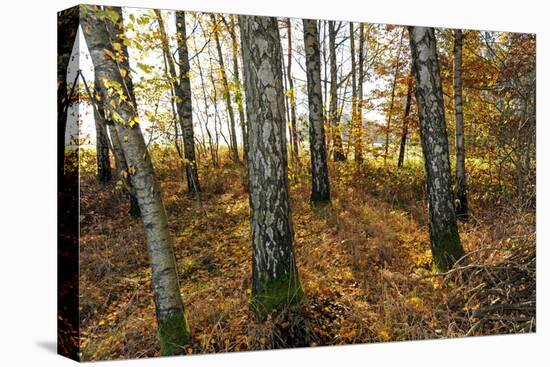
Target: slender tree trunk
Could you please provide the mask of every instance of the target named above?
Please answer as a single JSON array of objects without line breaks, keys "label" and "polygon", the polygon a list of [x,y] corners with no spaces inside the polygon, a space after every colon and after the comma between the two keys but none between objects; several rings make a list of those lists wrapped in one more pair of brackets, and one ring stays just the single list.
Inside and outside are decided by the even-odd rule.
[{"label": "slender tree trunk", "polygon": [[96,79],[94,89],[96,94],[89,98],[94,98],[100,95],[99,99],[94,102],[96,104],[96,108],[94,108],[94,116],[96,131],[96,151],[97,173],[98,182],[105,183],[111,180],[111,168],[109,154],[109,141],[104,114],[103,103],[103,97],[101,95],[99,86],[99,80]]},{"label": "slender tree trunk", "polygon": [[219,33],[218,22],[215,15],[211,14],[212,23],[214,28],[214,32],[213,33],[215,41],[218,58],[219,65],[223,88],[223,94],[225,99],[227,110],[229,117],[229,121],[230,147],[232,159],[233,161],[238,162],[239,160],[235,127],[235,121],[233,108],[231,102],[231,97],[229,85],[224,63],[223,55],[220,41],[219,37]]},{"label": "slender tree trunk", "polygon": [[288,127],[288,135],[291,141],[290,147],[292,151],[292,133],[290,121],[290,108],[289,89],[287,84],[288,82],[287,73],[287,69],[285,65],[285,59],[283,56],[281,59],[282,64],[283,80],[283,89],[285,97],[285,115]]},{"label": "slender tree trunk", "polygon": [[395,97],[395,93],[399,72],[401,51],[403,38],[405,30],[403,27],[400,38],[397,54],[393,80],[391,92],[390,104],[388,114],[388,118],[386,128],[385,146],[384,157],[384,164],[386,164],[388,154],[389,150],[389,139],[394,106]]},{"label": "slender tree trunk", "polygon": [[463,35],[462,30],[458,29],[454,31],[455,39],[454,39],[453,62],[453,85],[454,95],[455,117],[456,129],[455,127],[456,143],[456,165],[455,167],[456,181],[455,195],[456,199],[456,214],[458,219],[468,220],[468,209],[466,183],[465,154],[464,129],[462,88],[462,41]]},{"label": "slender tree trunk", "polygon": [[346,159],[343,149],[341,134],[338,118],[338,83],[336,57],[336,36],[335,21],[329,21],[329,47],[330,69],[330,99],[329,114],[333,130],[334,148],[334,161],[345,161]]},{"label": "slender tree trunk", "polygon": [[[100,20],[93,7],[89,7],[86,15],[82,17],[81,23],[94,66],[99,77],[101,90],[109,101],[104,104],[107,114],[112,117],[129,167],[129,174],[134,185],[143,221],[149,257],[152,269],[152,284],[156,308],[161,354],[170,355],[184,353],[183,345],[188,342],[190,334],[181,299],[172,239],[169,232],[167,218],[163,203],[159,185],[156,179],[150,155],[147,150],[143,136],[137,120],[137,106],[129,71],[128,51],[125,44],[119,41],[118,35],[123,33],[122,14],[121,8],[109,8],[118,15],[115,24],[108,19]],[[108,92],[113,85],[119,86],[111,96]],[[117,60],[110,57],[109,52],[118,56]]]},{"label": "slender tree trunk", "polygon": [[185,12],[176,12],[176,26],[179,62],[180,69],[178,74],[173,56],[169,46],[168,38],[162,15],[160,10],[155,10],[159,26],[164,51],[169,68],[169,72],[170,76],[169,81],[175,93],[178,119],[183,135],[185,166],[188,190],[190,194],[195,194],[201,191],[195,152],[192,109],[192,98],[189,75],[190,70],[185,23]]},{"label": "slender tree trunk", "polygon": [[365,42],[364,29],[364,25],[360,22],[359,39],[358,76],[357,85],[356,117],[356,134],[354,142],[354,149],[355,161],[360,164],[363,160],[362,141],[363,129],[363,106],[364,102],[363,95],[363,86],[365,74],[364,69],[364,46]]},{"label": "slender tree trunk", "polygon": [[299,155],[299,150],[297,129],[296,106],[295,92],[292,74],[292,27],[290,18],[287,18],[287,24],[288,32],[287,30],[288,46],[287,71],[286,75],[288,79],[289,93],[290,117],[291,136],[291,140],[294,158],[298,159]]},{"label": "slender tree trunk", "polygon": [[247,160],[248,145],[247,128],[244,109],[244,102],[242,92],[242,87],[239,75],[239,65],[238,61],[239,57],[239,47],[236,30],[235,20],[235,16],[231,15],[229,18],[229,32],[231,36],[232,42],[233,66],[233,76],[235,87],[235,93],[234,98],[238,108],[239,117],[243,146],[243,160]]},{"label": "slender tree trunk", "polygon": [[425,164],[429,214],[430,243],[435,266],[439,271],[445,271],[452,267],[454,263],[462,257],[464,253],[460,240],[454,209],[447,133],[444,112],[443,96],[435,37],[433,28],[419,27],[409,27],[409,32],[412,57],[416,82],[416,98],[419,118],[421,127],[420,132]]},{"label": "slender tree trunk", "polygon": [[326,41],[327,37],[327,20],[320,23],[323,27],[322,48],[323,70],[323,103],[324,101],[323,109],[325,120],[325,126],[327,127],[328,131],[325,137],[326,143],[327,157],[329,157],[331,153],[333,144],[333,129],[330,117],[329,109],[328,104],[329,99],[328,96],[328,57]]},{"label": "slender tree trunk", "polygon": [[398,168],[403,168],[406,147],[408,135],[409,122],[409,118],[412,101],[413,87],[414,70],[413,65],[411,65],[410,74],[407,81],[407,90],[406,101],[403,119],[402,131],[398,161]]},{"label": "slender tree trunk", "polygon": [[243,60],[249,140],[249,194],[251,213],[253,260],[252,305],[260,319],[272,311],[298,301],[304,296],[295,262],[293,246],[294,236],[290,206],[285,129],[284,102],[282,79],[282,53],[277,19],[273,17],[240,16],[239,21]]},{"label": "slender tree trunk", "polygon": [[188,45],[187,44],[188,40],[186,30],[186,23],[185,12],[181,11],[176,11],[176,24],[179,64],[180,70],[178,87],[176,91],[178,114],[180,119],[184,145],[184,156],[186,160],[185,164],[188,188],[190,193],[195,194],[201,191],[196,157],[192,107],[192,96],[190,78],[190,69]]},{"label": "slender tree trunk", "polygon": [[[218,167],[217,153],[214,148],[214,140],[211,132],[208,125],[209,123],[209,114],[208,110],[209,108],[208,97],[206,91],[206,85],[204,76],[200,61],[200,60],[196,63],[201,83],[201,87],[204,105],[205,113],[205,128],[208,138],[209,148],[212,164],[214,167]],[[194,46],[197,50],[196,37],[193,37]],[[206,37],[206,33],[202,35]],[[215,85],[212,86],[215,88]]]},{"label": "slender tree trunk", "polygon": [[219,140],[220,130],[219,125],[221,125],[221,119],[219,115],[218,106],[218,92],[216,82],[214,77],[213,68],[212,58],[210,57],[209,61],[210,71],[209,75],[212,86],[212,100],[214,108],[214,143],[215,167],[219,167],[219,158],[218,154],[219,148]]},{"label": "slender tree trunk", "polygon": [[312,203],[330,202],[330,193],[325,142],[322,93],[321,89],[320,52],[319,36],[317,26],[317,21],[304,19],[303,21],[304,33],[304,46],[306,57],[306,67],[308,91],[309,121],[310,147],[312,178],[312,191],[310,199]]},{"label": "slender tree trunk", "polygon": [[355,49],[355,34],[353,21],[349,23],[350,45],[351,66],[352,88],[351,111],[351,127],[350,136],[354,143],[354,160],[358,163],[358,158],[356,155],[355,148],[357,144],[356,140],[360,133],[357,130],[357,71]]}]

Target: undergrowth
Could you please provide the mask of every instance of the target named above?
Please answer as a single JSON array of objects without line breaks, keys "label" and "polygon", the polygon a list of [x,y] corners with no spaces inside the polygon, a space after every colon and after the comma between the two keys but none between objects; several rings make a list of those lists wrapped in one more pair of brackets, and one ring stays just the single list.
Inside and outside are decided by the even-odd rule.
[{"label": "undergrowth", "polygon": [[[296,260],[305,296],[300,302],[260,321],[256,320],[250,307],[251,290],[251,256],[249,210],[243,165],[224,161],[221,168],[203,164],[200,171],[201,185],[204,191],[199,198],[187,195],[180,163],[171,153],[155,152],[153,156],[174,241],[182,295],[191,332],[191,342],[183,347],[188,354],[440,338],[535,331],[535,211],[533,207],[513,205],[506,189],[494,189],[483,171],[470,172],[470,197],[472,220],[460,224],[459,233],[469,261],[445,274],[433,274],[429,244],[422,164],[410,164],[401,170],[366,159],[359,167],[354,162],[330,164],[332,205],[313,207],[309,204],[310,184],[308,162],[292,163],[289,171],[295,239]],[[129,217],[127,197],[117,190],[115,181],[102,186],[96,181],[92,169],[81,176],[81,263],[80,270],[81,351],[83,360],[130,358],[160,355],[144,232],[140,220]]]}]

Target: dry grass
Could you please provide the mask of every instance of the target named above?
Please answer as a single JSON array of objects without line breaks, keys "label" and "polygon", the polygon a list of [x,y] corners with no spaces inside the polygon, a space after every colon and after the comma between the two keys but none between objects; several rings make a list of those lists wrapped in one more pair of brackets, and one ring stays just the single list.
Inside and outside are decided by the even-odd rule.
[{"label": "dry grass", "polygon": [[[192,342],[186,348],[188,353],[207,353],[308,346],[423,339],[535,331],[534,211],[496,208],[481,200],[472,200],[474,218],[460,227],[463,245],[470,253],[468,265],[445,275],[432,274],[421,167],[417,166],[399,172],[373,164],[356,169],[352,164],[330,165],[333,205],[313,209],[309,204],[309,179],[306,161],[290,170],[296,258],[306,296],[305,301],[261,323],[255,321],[248,304],[251,282],[251,257],[248,198],[244,185],[242,166],[224,162],[223,168],[202,167],[201,178],[204,191],[199,200],[186,194],[182,175],[177,162],[168,154],[155,154],[155,162],[174,239],[182,294],[193,336]],[[133,358],[158,355],[155,315],[144,235],[140,221],[129,217],[127,199],[115,189],[115,182],[101,187],[90,173],[82,180],[81,219],[81,356],[86,360]],[[471,187],[483,192],[482,183],[471,182]]]}]

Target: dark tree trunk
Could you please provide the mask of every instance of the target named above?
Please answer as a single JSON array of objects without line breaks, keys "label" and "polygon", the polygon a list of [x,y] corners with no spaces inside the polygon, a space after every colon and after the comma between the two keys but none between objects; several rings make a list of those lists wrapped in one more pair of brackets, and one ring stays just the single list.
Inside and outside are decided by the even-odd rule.
[{"label": "dark tree trunk", "polygon": [[226,73],[221,45],[219,37],[219,31],[218,27],[219,25],[215,15],[211,14],[211,18],[214,31],[213,31],[218,57],[218,61],[220,68],[220,72],[223,88],[223,92],[229,117],[229,140],[232,160],[238,163],[239,159],[235,127],[235,121],[233,108],[231,102],[231,97],[228,79]]},{"label": "dark tree trunk", "polygon": [[251,212],[251,219],[253,258],[252,304],[257,315],[262,318],[270,312],[300,300],[303,294],[295,261],[293,246],[294,237],[291,213],[287,167],[287,149],[286,142],[281,58],[282,54],[277,19],[272,17],[243,16],[239,16],[244,74],[249,140],[249,197]]},{"label": "dark tree trunk", "polygon": [[394,103],[395,99],[395,93],[399,72],[401,51],[403,38],[405,30],[403,27],[400,38],[396,60],[395,68],[394,71],[394,75],[391,92],[390,103],[388,114],[388,118],[386,128],[385,146],[384,157],[384,164],[386,164],[387,158],[389,151],[389,143],[391,124],[393,116]]},{"label": "dark tree trunk", "polygon": [[296,106],[295,92],[293,80],[292,75],[292,27],[290,18],[288,18],[287,21],[288,34],[287,32],[288,42],[287,74],[289,90],[290,123],[291,131],[291,140],[293,153],[296,159],[299,157],[299,150],[297,129]]},{"label": "dark tree trunk", "polygon": [[456,127],[455,131],[456,143],[456,164],[455,168],[456,180],[455,194],[456,198],[456,214],[458,219],[468,220],[468,209],[466,183],[465,153],[464,130],[464,123],[462,105],[463,105],[462,90],[462,41],[463,35],[462,30],[458,29],[454,31],[455,39],[454,39],[453,62],[453,84],[454,96],[455,118]]},{"label": "dark tree trunk", "polygon": [[57,19],[57,181],[58,200],[57,217],[57,252],[58,256],[57,267],[57,321],[57,349],[58,353],[74,360],[79,360],[79,227],[79,196],[78,151],[74,155],[76,165],[72,167],[70,159],[73,152],[66,150],[65,136],[67,124],[67,112],[70,102],[68,93],[67,72],[71,54],[78,30],[80,5],[58,12]]},{"label": "dark tree trunk", "polygon": [[359,158],[356,154],[357,139],[360,134],[357,129],[357,70],[355,50],[355,33],[353,21],[349,23],[350,45],[351,66],[352,88],[351,113],[351,123],[350,136],[352,137],[354,144],[354,158],[356,162],[359,162]]},{"label": "dark tree trunk", "polygon": [[[128,172],[134,185],[144,227],[152,273],[152,284],[155,302],[161,353],[163,355],[184,354],[183,345],[188,342],[190,334],[181,298],[172,238],[169,232],[167,218],[163,203],[159,184],[156,179],[151,159],[137,120],[137,106],[129,71],[128,51],[124,43],[119,42],[116,49],[112,45],[123,31],[121,8],[109,8],[117,14],[116,23],[106,19],[100,21],[93,6],[89,6],[87,13],[81,20],[81,24],[96,72],[99,78],[103,95],[108,99],[105,104],[106,114],[112,118],[118,134],[121,146],[126,158],[129,168]],[[119,57],[118,62],[109,56],[109,52]]]},{"label": "dark tree trunk", "polygon": [[364,29],[364,25],[360,22],[359,43],[358,71],[357,90],[356,113],[356,134],[354,142],[354,149],[355,161],[360,164],[363,160],[362,142],[363,126],[363,92],[364,74],[365,76],[364,67],[364,46],[365,42]]},{"label": "dark tree trunk", "polygon": [[187,42],[188,42],[186,31],[185,14],[183,11],[176,11],[176,28],[178,35],[177,40],[180,72],[176,90],[178,114],[180,119],[184,146],[184,155],[188,189],[191,194],[195,194],[201,191],[199,180],[195,146],[195,140],[193,124],[192,103],[192,95],[189,75],[190,71],[189,55]]},{"label": "dark tree trunk", "polygon": [[303,19],[304,35],[304,46],[306,58],[306,66],[308,93],[309,119],[310,148],[312,177],[312,185],[311,202],[314,203],[330,202],[330,193],[325,142],[323,108],[320,71],[320,51],[319,36],[317,26],[317,21]]},{"label": "dark tree trunk", "polygon": [[407,90],[406,101],[403,119],[402,127],[402,131],[398,161],[398,168],[403,168],[406,147],[408,135],[409,122],[409,118],[411,107],[412,101],[413,87],[414,69],[412,64],[409,77],[407,81]]},{"label": "dark tree trunk", "polygon": [[70,103],[71,103],[69,93],[67,77],[67,72],[73,47],[75,42],[78,28],[79,11],[80,7],[77,6],[58,13],[57,38],[57,117],[58,128],[57,130],[58,148],[58,163],[59,177],[63,178],[64,166],[65,144],[65,136],[67,121],[67,113]]},{"label": "dark tree trunk", "polygon": [[330,97],[329,114],[333,129],[334,149],[334,161],[345,161],[346,159],[343,150],[342,140],[338,117],[338,83],[336,57],[336,36],[335,21],[329,21],[329,48],[330,70]]},{"label": "dark tree trunk", "polygon": [[444,112],[443,96],[435,37],[433,28],[419,27],[409,27],[410,43],[416,83],[416,99],[420,124],[420,132],[425,164],[429,214],[430,243],[435,266],[439,271],[445,271],[451,268],[464,254],[460,241],[454,209],[447,133]]},{"label": "dark tree trunk", "polygon": [[96,131],[96,145],[97,177],[99,182],[105,183],[111,180],[111,168],[109,154],[109,139],[106,124],[103,106],[103,99],[99,85],[99,81],[96,77],[94,84],[95,95],[89,98],[96,98],[94,102],[96,106],[94,109],[94,116]]}]

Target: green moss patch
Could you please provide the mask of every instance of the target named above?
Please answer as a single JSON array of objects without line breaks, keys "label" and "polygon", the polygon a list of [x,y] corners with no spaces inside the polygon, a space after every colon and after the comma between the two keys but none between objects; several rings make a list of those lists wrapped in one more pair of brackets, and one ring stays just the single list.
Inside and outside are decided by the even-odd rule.
[{"label": "green moss patch", "polygon": [[268,314],[282,310],[285,307],[297,303],[303,298],[304,294],[300,281],[299,276],[297,272],[293,272],[274,279],[267,283],[263,290],[259,293],[253,293],[251,303],[251,305],[256,314],[259,318],[264,319]]},{"label": "green moss patch", "polygon": [[183,345],[187,343],[190,337],[190,331],[184,313],[182,312],[174,315],[160,324],[158,330],[159,339],[161,351],[161,355],[166,356],[184,354],[185,352]]},{"label": "green moss patch", "polygon": [[434,245],[432,249],[432,253],[435,267],[438,272],[445,272],[452,268],[452,267],[460,258],[464,256],[464,251],[461,244],[458,232],[458,229],[454,228],[445,232],[434,238]]}]

